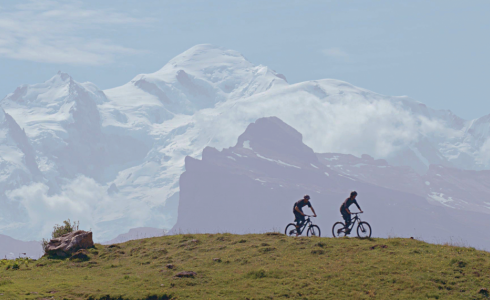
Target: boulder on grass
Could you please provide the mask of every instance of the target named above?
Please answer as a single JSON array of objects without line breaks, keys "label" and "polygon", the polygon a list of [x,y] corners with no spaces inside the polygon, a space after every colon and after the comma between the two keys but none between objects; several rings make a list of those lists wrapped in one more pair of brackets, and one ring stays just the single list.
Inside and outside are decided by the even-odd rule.
[{"label": "boulder on grass", "polygon": [[82,231],[84,230],[79,230],[69,233],[65,234],[57,238],[52,239],[48,244],[45,250],[46,254],[51,255],[62,257],[67,257],[81,249],[86,249],[94,247],[92,236],[92,232]]}]

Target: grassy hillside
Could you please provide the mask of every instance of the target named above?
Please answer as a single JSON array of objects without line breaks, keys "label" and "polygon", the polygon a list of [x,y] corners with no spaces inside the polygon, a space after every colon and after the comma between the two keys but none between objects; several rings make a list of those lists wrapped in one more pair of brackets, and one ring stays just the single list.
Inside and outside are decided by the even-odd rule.
[{"label": "grassy hillside", "polygon": [[[43,258],[26,266],[21,264],[19,269],[0,270],[0,299],[113,299],[485,299],[489,294],[481,288],[490,288],[490,253],[467,248],[428,244],[412,239],[379,239],[361,240],[354,238],[292,238],[277,234],[250,235],[208,234],[202,235],[180,235],[132,241],[123,244],[108,246],[99,245],[89,251],[89,260],[50,259]],[[178,278],[174,276],[181,271],[193,271],[198,274],[193,278]]]}]

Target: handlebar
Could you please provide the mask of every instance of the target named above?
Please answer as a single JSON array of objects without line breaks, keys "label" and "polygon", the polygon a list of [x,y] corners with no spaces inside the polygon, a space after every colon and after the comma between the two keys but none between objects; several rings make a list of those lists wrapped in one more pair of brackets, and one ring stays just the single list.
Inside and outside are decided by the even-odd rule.
[{"label": "handlebar", "polygon": [[351,212],[351,214],[360,214],[364,212],[362,212]]}]

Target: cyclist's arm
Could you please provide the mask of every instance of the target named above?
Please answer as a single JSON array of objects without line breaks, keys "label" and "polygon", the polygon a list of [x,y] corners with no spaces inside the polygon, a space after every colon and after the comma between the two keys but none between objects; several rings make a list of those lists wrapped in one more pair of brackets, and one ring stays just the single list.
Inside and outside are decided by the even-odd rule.
[{"label": "cyclist's arm", "polygon": [[347,208],[346,207],[346,211],[349,213],[347,214],[351,214],[350,210]]},{"label": "cyclist's arm", "polygon": [[299,209],[296,205],[295,208],[295,210],[300,213],[304,216],[306,215],[300,210]]},{"label": "cyclist's arm", "polygon": [[310,207],[314,215],[315,218],[317,216],[315,211],[313,207],[312,206]]},{"label": "cyclist's arm", "polygon": [[361,208],[360,207],[357,202],[355,203],[360,212],[363,212]]}]

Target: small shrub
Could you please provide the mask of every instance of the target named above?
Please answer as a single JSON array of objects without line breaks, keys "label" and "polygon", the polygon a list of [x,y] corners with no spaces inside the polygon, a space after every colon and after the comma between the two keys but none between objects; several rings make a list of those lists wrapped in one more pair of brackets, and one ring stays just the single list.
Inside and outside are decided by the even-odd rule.
[{"label": "small shrub", "polygon": [[56,238],[68,233],[70,233],[79,229],[79,221],[71,223],[70,219],[63,221],[63,225],[60,225],[56,224],[53,229],[52,236],[54,238]]}]

